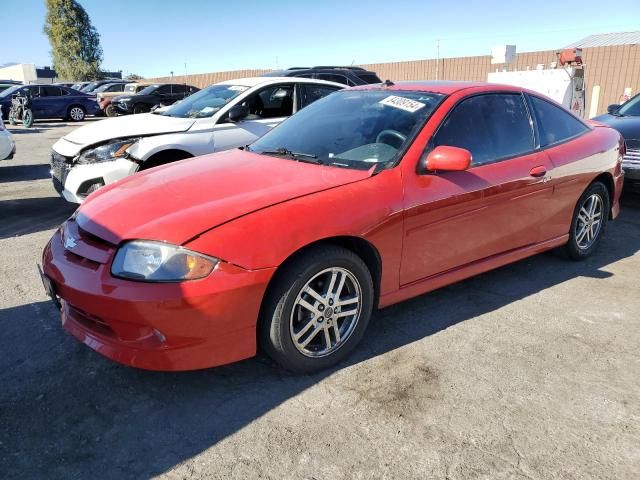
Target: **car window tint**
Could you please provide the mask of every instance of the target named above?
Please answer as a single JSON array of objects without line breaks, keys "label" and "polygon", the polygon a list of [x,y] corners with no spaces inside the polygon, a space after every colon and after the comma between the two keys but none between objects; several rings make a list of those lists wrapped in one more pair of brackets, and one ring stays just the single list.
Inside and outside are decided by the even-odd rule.
[{"label": "car window tint", "polygon": [[331,87],[320,85],[308,85],[304,84],[299,86],[301,91],[300,97],[301,99],[301,104],[298,108],[303,108],[319,99],[324,97],[338,90],[338,87]]},{"label": "car window tint", "polygon": [[546,101],[534,96],[530,96],[531,101],[537,120],[540,144],[541,148],[576,136],[589,129],[570,113]]},{"label": "car window tint", "polygon": [[618,113],[625,116],[640,116],[640,93],[630,99],[619,108]]},{"label": "car window tint", "polygon": [[464,148],[470,151],[472,155],[472,165],[479,165],[525,153],[533,150],[533,137],[528,114],[522,96],[518,94],[489,94],[471,97],[464,100],[455,107],[439,129],[434,140],[434,146],[446,145]]},{"label": "car window tint", "polygon": [[47,96],[50,97],[56,96],[60,96],[62,95],[60,87],[50,86],[44,86],[46,87],[41,87],[41,95]]},{"label": "car window tint", "polygon": [[293,85],[276,85],[278,86],[268,87],[248,97],[242,104],[249,107],[249,112],[248,120],[262,118],[273,118],[289,116],[293,113]]},{"label": "car window tint", "polygon": [[158,94],[170,94],[171,92],[171,85],[163,85],[158,88],[157,91]]},{"label": "car window tint", "polygon": [[184,85],[174,85],[173,84],[172,93],[185,93],[186,91],[186,86]]},{"label": "car window tint", "polygon": [[124,88],[124,85],[120,84],[115,84],[108,87],[107,86],[106,92],[122,92]]}]

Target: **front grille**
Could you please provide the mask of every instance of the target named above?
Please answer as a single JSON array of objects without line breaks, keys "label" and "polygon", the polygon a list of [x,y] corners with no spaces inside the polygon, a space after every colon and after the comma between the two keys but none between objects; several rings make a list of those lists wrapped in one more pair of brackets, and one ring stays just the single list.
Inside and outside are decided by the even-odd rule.
[{"label": "front grille", "polygon": [[109,262],[115,251],[115,246],[81,228],[74,219],[70,219],[63,225],[62,234],[62,242],[68,256],[73,255],[77,261],[83,260],[94,269],[100,264],[104,264]]},{"label": "front grille", "polygon": [[60,154],[55,151],[52,151],[50,160],[51,172],[52,177],[54,180],[54,186],[58,187],[56,190],[59,188],[56,184],[56,180],[63,188],[67,177],[73,165],[72,162],[72,158],[66,157]]},{"label": "front grille", "polygon": [[640,169],[640,148],[636,149],[637,148],[628,148],[624,157],[623,158],[622,167],[625,168],[636,169]]}]

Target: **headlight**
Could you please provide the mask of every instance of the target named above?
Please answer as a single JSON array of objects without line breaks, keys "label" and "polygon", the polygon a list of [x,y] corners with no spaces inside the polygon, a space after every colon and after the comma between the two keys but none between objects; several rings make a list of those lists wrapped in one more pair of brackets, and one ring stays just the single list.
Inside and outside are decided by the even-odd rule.
[{"label": "headlight", "polygon": [[138,139],[128,139],[126,140],[119,140],[91,149],[86,150],[79,155],[75,161],[79,164],[89,164],[113,160],[124,156],[127,149],[133,145]]},{"label": "headlight", "polygon": [[132,241],[125,244],[118,250],[111,269],[112,275],[123,278],[152,282],[177,282],[202,278],[208,276],[219,261],[215,258],[206,256],[186,249],[182,247],[159,242],[147,241]]}]

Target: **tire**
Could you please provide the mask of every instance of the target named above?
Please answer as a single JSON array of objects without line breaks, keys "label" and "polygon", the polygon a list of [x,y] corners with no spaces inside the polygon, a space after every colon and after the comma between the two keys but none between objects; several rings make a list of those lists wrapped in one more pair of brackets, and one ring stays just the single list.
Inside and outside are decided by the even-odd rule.
[{"label": "tire", "polygon": [[23,111],[22,122],[24,127],[29,128],[33,125],[34,117],[31,109],[26,109]]},{"label": "tire", "polygon": [[86,112],[84,108],[80,106],[76,105],[72,105],[69,109],[67,116],[68,119],[74,122],[78,122],[84,120],[86,116]]},{"label": "tire", "polygon": [[104,113],[106,117],[113,117],[117,116],[116,110],[115,110],[114,106],[110,104],[104,109]]},{"label": "tire", "polygon": [[143,104],[139,103],[141,104],[136,104],[133,108],[133,112],[134,114],[147,113],[150,111],[150,107],[146,104]]},{"label": "tire", "polygon": [[[335,245],[323,245],[312,248],[283,267],[270,287],[261,311],[259,326],[259,342],[269,356],[286,369],[301,373],[311,373],[333,366],[348,356],[361,340],[369,323],[374,303],[374,289],[371,273],[361,258],[351,251]],[[307,286],[316,292],[315,296],[308,294]],[[332,285],[333,295],[327,295],[327,289]],[[342,293],[336,298],[337,290],[341,286]]]},{"label": "tire", "polygon": [[589,186],[581,196],[576,205],[571,224],[568,243],[565,247],[565,251],[569,258],[576,260],[583,260],[592,254],[597,248],[605,232],[610,210],[610,199],[608,190],[603,183],[596,181]]}]

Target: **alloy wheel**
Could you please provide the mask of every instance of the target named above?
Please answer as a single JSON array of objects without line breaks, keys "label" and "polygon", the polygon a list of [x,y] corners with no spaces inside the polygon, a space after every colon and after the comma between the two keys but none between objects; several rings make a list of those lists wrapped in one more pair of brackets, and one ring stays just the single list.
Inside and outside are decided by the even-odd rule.
[{"label": "alloy wheel", "polygon": [[298,293],[290,317],[290,332],[293,343],[299,352],[308,357],[322,357],[332,354],[348,341],[353,333],[361,315],[362,307],[362,290],[356,276],[345,268],[334,267],[325,269],[313,276]]},{"label": "alloy wheel", "polygon": [[578,213],[577,221],[575,227],[575,236],[577,245],[580,249],[585,250],[592,246],[597,238],[602,226],[603,200],[599,194],[595,193],[585,199]]},{"label": "alloy wheel", "polygon": [[84,119],[84,112],[81,108],[77,107],[73,107],[70,111],[70,117],[75,121],[80,121]]}]

